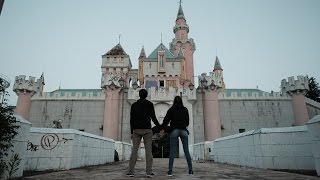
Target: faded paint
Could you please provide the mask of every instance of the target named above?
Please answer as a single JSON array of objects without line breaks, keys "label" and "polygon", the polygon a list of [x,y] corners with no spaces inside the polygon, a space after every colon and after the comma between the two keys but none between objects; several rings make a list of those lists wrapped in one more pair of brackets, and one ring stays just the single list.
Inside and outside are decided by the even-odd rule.
[{"label": "faded paint", "polygon": [[18,92],[18,98],[16,107],[15,112],[16,114],[21,116],[22,117],[27,120],[29,120],[30,107],[31,103],[31,98],[33,94],[33,92],[29,92],[26,91],[22,92]]},{"label": "faded paint", "polygon": [[292,94],[292,104],[294,116],[294,125],[297,126],[305,125],[308,122],[309,118],[309,117],[305,100],[305,98],[304,94],[300,93],[296,93]]},{"label": "faded paint", "polygon": [[106,89],[105,109],[104,113],[103,130],[103,136],[114,140],[118,140],[119,112],[119,90],[121,89],[110,90],[112,89]]},{"label": "faded paint", "polygon": [[206,141],[210,141],[215,139],[221,137],[221,125],[219,109],[218,98],[218,93],[215,89],[214,91],[204,90],[204,97],[203,101],[204,105],[204,121],[205,139]]}]

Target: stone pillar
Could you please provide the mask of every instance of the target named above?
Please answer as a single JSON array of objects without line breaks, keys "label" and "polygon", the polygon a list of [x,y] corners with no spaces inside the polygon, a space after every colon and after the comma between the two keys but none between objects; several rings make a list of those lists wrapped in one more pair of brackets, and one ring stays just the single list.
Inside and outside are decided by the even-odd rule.
[{"label": "stone pillar", "polygon": [[114,140],[118,140],[119,119],[119,94],[120,90],[119,88],[113,89],[107,88],[105,91],[106,94],[105,101],[104,119],[103,126],[103,136]]},{"label": "stone pillar", "polygon": [[305,100],[305,92],[300,92],[302,93],[296,92],[291,94],[292,100],[292,104],[294,116],[294,125],[297,126],[305,125],[308,122],[309,118],[309,117]]},{"label": "stone pillar", "polygon": [[219,108],[218,99],[218,92],[215,88],[215,90],[203,89],[203,102],[204,118],[204,122],[205,140],[207,141],[211,141],[217,138],[221,137],[221,125]]},{"label": "stone pillar", "polygon": [[294,116],[294,125],[297,126],[304,125],[308,122],[309,118],[309,117],[305,100],[305,95],[309,89],[308,82],[308,77],[306,76],[297,76],[297,78],[295,81],[294,77],[289,77],[288,80],[284,79],[281,82],[281,89],[283,94],[289,94],[292,98],[292,104]]},{"label": "stone pillar", "polygon": [[20,116],[27,120],[29,120],[29,117],[31,105],[31,97],[33,96],[33,92],[28,91],[24,90],[17,90],[16,93],[18,97],[17,104],[16,103],[15,113]]},{"label": "stone pillar", "polygon": [[307,123],[308,130],[309,136],[310,134],[311,141],[312,153],[314,158],[316,171],[317,171],[317,175],[320,176],[320,115],[318,115],[313,118]]},{"label": "stone pillar", "polygon": [[22,75],[18,75],[20,76],[16,76],[13,88],[13,91],[17,94],[18,98],[16,107],[15,112],[18,116],[19,115],[25,119],[28,120],[31,106],[31,97],[35,94],[41,89],[43,89],[44,84],[39,78],[36,82],[34,77],[29,76],[29,79],[26,79],[26,76]]}]

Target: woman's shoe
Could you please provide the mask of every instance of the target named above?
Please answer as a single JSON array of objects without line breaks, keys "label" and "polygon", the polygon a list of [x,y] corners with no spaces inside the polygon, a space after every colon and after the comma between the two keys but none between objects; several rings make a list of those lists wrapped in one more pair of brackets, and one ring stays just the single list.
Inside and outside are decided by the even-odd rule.
[{"label": "woman's shoe", "polygon": [[172,171],[168,171],[168,172],[167,176],[172,177],[173,175],[172,176]]},{"label": "woman's shoe", "polygon": [[193,175],[193,170],[189,170],[189,175]]}]

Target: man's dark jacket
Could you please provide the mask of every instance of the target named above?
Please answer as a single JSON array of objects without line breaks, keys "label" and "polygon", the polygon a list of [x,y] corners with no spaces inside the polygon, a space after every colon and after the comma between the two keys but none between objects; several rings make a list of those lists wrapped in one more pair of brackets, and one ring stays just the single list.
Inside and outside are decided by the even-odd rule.
[{"label": "man's dark jacket", "polygon": [[157,127],[160,127],[160,125],[157,119],[156,118],[153,103],[145,99],[139,99],[138,101],[132,104],[131,109],[130,116],[130,120],[131,134],[132,134],[134,129],[151,129],[151,119]]}]

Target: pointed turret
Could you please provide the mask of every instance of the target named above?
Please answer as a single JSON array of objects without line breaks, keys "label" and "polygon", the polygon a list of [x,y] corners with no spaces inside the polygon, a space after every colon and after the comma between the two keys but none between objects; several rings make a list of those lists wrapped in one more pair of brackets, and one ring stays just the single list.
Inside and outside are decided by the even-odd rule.
[{"label": "pointed turret", "polygon": [[213,71],[219,70],[223,70],[220,63],[218,56],[216,56],[214,67],[214,70]]},{"label": "pointed turret", "polygon": [[147,56],[146,55],[145,52],[144,47],[142,47],[139,58],[143,58]]},{"label": "pointed turret", "polygon": [[175,20],[182,19],[187,20],[185,18],[181,4],[181,0],[180,0],[178,14],[177,15],[177,19]]},{"label": "pointed turret", "polygon": [[110,50],[105,54],[102,56],[113,55],[127,55],[127,54],[124,50],[120,44],[120,43],[118,44],[113,48]]}]

